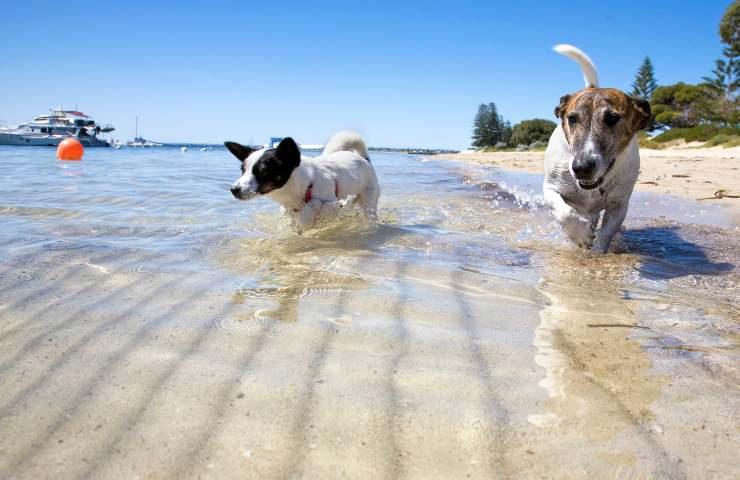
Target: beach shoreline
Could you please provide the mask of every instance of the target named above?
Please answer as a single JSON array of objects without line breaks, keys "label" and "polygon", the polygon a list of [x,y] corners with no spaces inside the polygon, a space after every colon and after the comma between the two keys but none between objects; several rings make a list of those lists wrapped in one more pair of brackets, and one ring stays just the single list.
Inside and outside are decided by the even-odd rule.
[{"label": "beach shoreline", "polygon": [[[640,175],[634,190],[638,191],[665,194],[710,204],[722,205],[735,225],[740,225],[740,198],[731,198],[740,194],[740,147],[729,148],[716,147],[712,148],[675,148],[660,150],[640,149],[641,163]],[[544,173],[544,151],[540,152],[477,152],[438,155],[434,158],[475,163],[528,173]]]}]

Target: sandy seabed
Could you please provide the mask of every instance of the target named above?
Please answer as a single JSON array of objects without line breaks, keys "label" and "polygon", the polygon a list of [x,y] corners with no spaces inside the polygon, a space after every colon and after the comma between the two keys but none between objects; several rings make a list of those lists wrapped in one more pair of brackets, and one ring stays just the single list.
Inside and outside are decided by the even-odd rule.
[{"label": "sandy seabed", "polygon": [[[502,478],[737,478],[740,398],[737,231],[710,218],[718,208],[659,194],[646,196],[631,211],[616,254],[592,255],[571,248],[538,200],[540,176],[520,174],[520,182],[478,165],[394,154],[372,156],[383,187],[378,225],[352,217],[301,237],[283,227],[276,207],[268,202],[236,202],[227,191],[239,168],[225,150],[182,155],[178,149],[93,151],[84,161],[66,165],[53,159],[53,149],[0,148],[5,166],[0,211],[0,479],[449,478],[497,479]],[[667,210],[663,219],[652,218],[657,207]]]}]

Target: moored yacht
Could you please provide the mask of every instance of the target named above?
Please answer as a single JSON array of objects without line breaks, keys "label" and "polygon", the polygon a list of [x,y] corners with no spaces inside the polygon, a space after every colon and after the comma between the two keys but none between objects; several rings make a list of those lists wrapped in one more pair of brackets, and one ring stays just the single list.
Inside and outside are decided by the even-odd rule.
[{"label": "moored yacht", "polygon": [[99,134],[113,131],[114,127],[110,125],[100,126],[89,116],[81,112],[60,109],[53,110],[47,115],[39,115],[31,122],[13,127],[0,128],[0,145],[47,146],[57,146],[63,139],[72,137],[78,140],[86,147],[110,147],[109,142],[98,137]]}]

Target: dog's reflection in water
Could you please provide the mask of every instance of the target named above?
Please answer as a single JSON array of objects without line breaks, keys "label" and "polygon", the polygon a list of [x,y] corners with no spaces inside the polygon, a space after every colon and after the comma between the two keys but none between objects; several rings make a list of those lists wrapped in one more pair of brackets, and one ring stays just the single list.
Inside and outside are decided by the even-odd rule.
[{"label": "dog's reflection in water", "polygon": [[[325,309],[333,304],[346,302],[353,292],[362,289],[367,283],[355,276],[337,274],[325,271],[318,271],[307,268],[294,268],[288,267],[270,279],[275,286],[243,287],[236,290],[231,298],[234,303],[246,305],[252,307],[249,312],[239,317],[240,322],[255,321],[266,321],[271,320],[285,322],[296,322],[299,317],[299,307],[302,302],[326,303]],[[327,316],[338,312],[327,311]]]},{"label": "dog's reflection in water", "polygon": [[412,230],[392,225],[369,222],[361,215],[343,215],[338,221],[300,236],[282,231],[266,238],[254,239],[234,239],[224,250],[219,249],[217,261],[221,266],[244,279],[244,283],[232,293],[232,302],[245,306],[245,313],[237,319],[241,322],[268,321],[296,322],[302,310],[320,311],[327,318],[343,318],[343,309],[357,291],[367,290],[375,281],[364,265],[377,258],[376,251],[413,237]]},{"label": "dog's reflection in water", "polygon": [[326,311],[327,316],[338,315],[336,306],[346,303],[352,292],[368,288],[368,282],[359,274],[354,273],[356,264],[368,256],[368,250],[361,245],[341,242],[333,239],[291,237],[277,241],[249,242],[246,253],[242,247],[238,260],[230,264],[230,268],[250,272],[260,271],[264,274],[252,278],[249,283],[237,289],[232,296],[232,302],[248,306],[248,312],[240,320],[296,322],[299,318],[301,306]]}]

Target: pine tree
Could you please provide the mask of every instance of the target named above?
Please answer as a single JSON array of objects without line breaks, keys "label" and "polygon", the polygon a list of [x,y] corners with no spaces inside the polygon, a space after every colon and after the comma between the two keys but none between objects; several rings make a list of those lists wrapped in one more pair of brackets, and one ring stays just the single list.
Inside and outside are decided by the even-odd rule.
[{"label": "pine tree", "polygon": [[472,145],[477,148],[482,148],[495,146],[498,142],[502,141],[506,142],[507,134],[507,127],[510,132],[510,126],[498,112],[495,103],[491,102],[487,104],[481,104],[475,117],[472,139]]},{"label": "pine tree", "polygon": [[737,76],[738,67],[736,58],[731,57],[726,60],[718,58],[715,62],[715,67],[712,71],[713,77],[708,76],[702,77],[707,87],[714,93],[723,97],[730,97],[738,87],[739,80]]},{"label": "pine tree", "polygon": [[724,59],[715,60],[715,67],[712,71],[713,76],[703,77],[704,85],[712,95],[716,103],[718,118],[722,123],[734,125],[740,122],[740,107],[737,93],[740,88],[740,0],[735,0],[726,10],[721,21],[719,31],[722,42],[726,45],[723,49]]},{"label": "pine tree", "polygon": [[740,88],[740,0],[735,0],[726,10],[721,21],[719,31],[722,42],[727,46],[723,48],[723,53],[728,60],[728,71],[733,77],[730,86],[733,93]]},{"label": "pine tree", "polygon": [[509,120],[503,121],[502,117],[502,126],[503,124],[501,139],[500,137],[500,142],[507,145],[509,144],[512,134],[512,126]]},{"label": "pine tree", "polygon": [[481,104],[475,117],[474,122],[474,126],[472,138],[472,147],[481,148],[488,146],[487,131],[488,106],[484,104]]},{"label": "pine tree", "polygon": [[492,102],[488,104],[488,117],[487,121],[488,129],[488,146],[494,146],[499,140],[501,136],[501,132],[500,117],[497,110],[496,104]]},{"label": "pine tree", "polygon": [[657,87],[657,82],[654,75],[654,68],[650,59],[647,55],[639,68],[632,86],[633,89],[630,95],[641,97],[647,100],[650,100],[654,91]]},{"label": "pine tree", "polygon": [[740,87],[740,0],[735,0],[726,10],[721,21],[719,31],[722,42],[726,45],[722,50],[727,61],[719,60],[716,61],[716,67],[714,71],[715,79],[719,80],[724,79],[724,93],[729,99],[734,100],[737,96],[736,92]]}]

